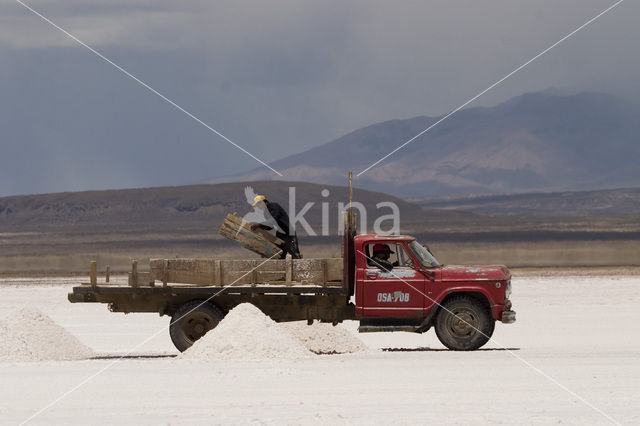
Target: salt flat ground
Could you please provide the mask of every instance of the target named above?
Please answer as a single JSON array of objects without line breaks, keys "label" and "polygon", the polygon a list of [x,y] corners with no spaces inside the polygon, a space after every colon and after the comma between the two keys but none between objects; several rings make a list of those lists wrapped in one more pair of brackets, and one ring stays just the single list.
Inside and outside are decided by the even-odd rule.
[{"label": "salt flat ground", "polygon": [[[0,423],[12,424],[22,422],[72,388],[88,381],[29,421],[34,424],[98,424],[337,423],[552,424],[606,424],[612,422],[640,425],[640,276],[567,276],[514,278],[512,299],[519,318],[514,325],[497,324],[494,340],[478,351],[463,353],[444,350],[432,330],[424,335],[393,333],[359,335],[374,351],[347,355],[324,355],[308,360],[224,361],[200,362],[177,359],[167,331],[168,318],[150,314],[113,314],[102,304],[68,304],[66,296],[73,279],[0,280],[0,318],[16,307],[27,306],[44,312],[105,358],[78,361],[0,364]],[[157,332],[155,336],[132,352],[138,357],[116,359]],[[352,322],[341,325],[355,332],[357,325]]]}]

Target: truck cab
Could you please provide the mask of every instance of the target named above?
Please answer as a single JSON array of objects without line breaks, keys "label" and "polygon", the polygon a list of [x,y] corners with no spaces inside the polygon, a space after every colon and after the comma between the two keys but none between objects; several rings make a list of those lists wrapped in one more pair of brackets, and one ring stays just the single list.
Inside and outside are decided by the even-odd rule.
[{"label": "truck cab", "polygon": [[428,249],[410,236],[385,236],[369,234],[353,236],[353,255],[355,259],[355,312],[360,321],[359,332],[400,331],[424,332],[434,326],[439,339],[448,348],[458,350],[471,350],[479,348],[487,342],[493,333],[495,322],[511,323],[515,321],[515,312],[511,311],[509,296],[511,291],[511,273],[506,266],[453,266],[441,264]]}]

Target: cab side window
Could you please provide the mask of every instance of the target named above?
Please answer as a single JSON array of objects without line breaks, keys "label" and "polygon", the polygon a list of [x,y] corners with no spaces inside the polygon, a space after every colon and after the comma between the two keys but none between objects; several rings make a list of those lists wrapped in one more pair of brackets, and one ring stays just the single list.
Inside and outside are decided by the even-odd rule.
[{"label": "cab side window", "polygon": [[366,245],[367,261],[368,266],[375,266],[373,259],[377,257],[381,258],[392,264],[395,267],[413,267],[413,262],[411,258],[408,254],[402,243],[378,243],[374,244],[370,244]]}]

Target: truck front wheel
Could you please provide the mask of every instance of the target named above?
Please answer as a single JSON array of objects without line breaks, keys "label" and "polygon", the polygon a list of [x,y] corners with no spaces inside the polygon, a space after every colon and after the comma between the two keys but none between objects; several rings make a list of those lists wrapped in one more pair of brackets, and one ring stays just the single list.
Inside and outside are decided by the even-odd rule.
[{"label": "truck front wheel", "polygon": [[492,335],[495,327],[495,322],[491,316],[488,308],[482,304],[479,300],[469,296],[455,296],[447,301],[441,306],[436,319],[435,329],[437,336],[441,343],[451,350],[468,351],[477,349],[485,345]]},{"label": "truck front wheel", "polygon": [[217,307],[210,303],[199,300],[192,300],[180,306],[173,315],[171,321],[169,330],[171,339],[177,349],[182,352],[190,347],[200,338],[210,330],[216,327],[220,321],[224,318],[224,313]]}]

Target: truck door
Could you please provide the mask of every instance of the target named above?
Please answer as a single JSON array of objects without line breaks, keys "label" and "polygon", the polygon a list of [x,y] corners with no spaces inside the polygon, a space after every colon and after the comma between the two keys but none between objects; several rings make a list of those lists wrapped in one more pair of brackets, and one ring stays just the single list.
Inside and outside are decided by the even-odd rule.
[{"label": "truck door", "polygon": [[391,252],[388,261],[394,265],[390,272],[382,270],[374,264],[373,246],[379,247],[380,243],[365,245],[366,261],[358,265],[365,270],[359,271],[357,283],[361,287],[357,293],[360,297],[355,301],[360,315],[371,317],[392,317],[423,316],[424,304],[425,278],[423,274],[414,268],[414,262],[408,253],[403,243],[392,242],[394,243],[384,243],[389,247]]}]

